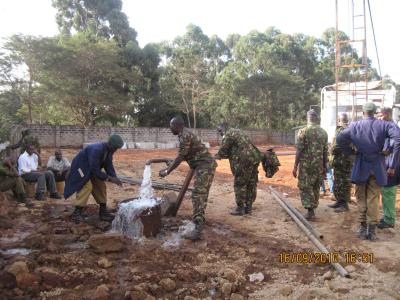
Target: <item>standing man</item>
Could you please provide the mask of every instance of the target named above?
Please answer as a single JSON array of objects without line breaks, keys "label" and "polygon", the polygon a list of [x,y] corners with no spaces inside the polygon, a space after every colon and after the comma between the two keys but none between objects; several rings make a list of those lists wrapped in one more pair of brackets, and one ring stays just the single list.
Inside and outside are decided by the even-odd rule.
[{"label": "standing man", "polygon": [[[358,233],[360,239],[376,240],[376,227],[378,219],[379,209],[379,196],[381,191],[381,187],[387,185],[388,176],[393,176],[398,163],[400,148],[400,133],[396,125],[391,122],[377,120],[374,116],[376,109],[375,103],[370,102],[363,104],[363,119],[357,122],[353,122],[337,136],[337,142],[345,155],[349,155],[353,152],[350,146],[351,142],[357,149],[355,161],[352,171],[351,181],[356,184],[356,196],[358,204],[359,212],[360,227]],[[388,169],[385,165],[384,146],[386,138],[390,138],[393,142],[393,154],[390,158],[388,164]]]},{"label": "standing man", "polygon": [[18,203],[24,203],[28,207],[33,207],[32,202],[28,201],[26,198],[23,179],[20,176],[18,172],[15,168],[14,163],[10,157],[8,157],[1,161],[0,162],[0,191],[5,192],[9,190],[12,190],[16,199]]},{"label": "standing man", "polygon": [[334,212],[343,212],[349,210],[348,205],[350,200],[351,190],[351,179],[350,181],[351,173],[352,161],[350,156],[344,155],[336,141],[336,137],[345,129],[348,127],[348,117],[346,113],[341,113],[339,116],[339,125],[336,130],[334,138],[332,143],[331,164],[333,168],[334,172],[334,194],[336,201],[335,203],[327,206],[335,209]]},{"label": "standing man", "polygon": [[[102,221],[113,222],[114,216],[107,211],[107,191],[105,181],[111,182],[122,187],[122,182],[117,178],[113,164],[113,154],[124,145],[123,141],[120,135],[112,134],[107,142],[93,144],[88,146],[79,152],[72,162],[70,172],[66,180],[64,195],[66,199],[76,192],[76,199],[74,200],[75,210],[70,218],[77,224],[86,221],[83,212],[91,193],[95,200],[99,205],[99,216]],[[102,169],[106,170],[103,173]]]},{"label": "standing man", "polygon": [[64,158],[61,150],[58,148],[55,152],[55,155],[50,157],[47,164],[47,169],[53,173],[55,177],[55,182],[60,182],[65,181],[66,176],[70,169],[71,165],[67,158]]},{"label": "standing man", "polygon": [[[387,184],[382,188],[381,192],[382,200],[383,216],[377,226],[381,229],[388,228],[393,228],[395,223],[396,217],[396,202],[397,186],[400,182],[400,165],[398,162],[395,172],[394,176],[389,176],[388,179]],[[390,168],[390,163],[392,159],[393,153],[393,141],[388,138],[385,142],[384,150],[385,158],[385,162],[386,168]],[[380,114],[379,119],[386,121],[391,122],[395,124],[392,119],[392,108],[382,108]]]},{"label": "standing man", "polygon": [[37,182],[37,185],[35,199],[41,201],[46,200],[45,193],[47,189],[50,193],[50,198],[56,199],[60,199],[62,198],[58,193],[56,189],[55,179],[53,173],[50,171],[39,171],[38,169],[41,164],[41,159],[39,154],[32,145],[28,145],[25,152],[21,154],[18,160],[18,168],[19,174],[25,181],[30,182]]},{"label": "standing man", "polygon": [[327,168],[327,141],[328,139],[326,131],[317,124],[318,120],[318,114],[313,110],[307,111],[307,126],[301,129],[298,134],[296,157],[294,167],[292,173],[295,178],[298,176],[298,186],[303,207],[308,210],[307,214],[304,216],[308,220],[315,220],[315,210],[318,205],[321,181],[325,176]]},{"label": "standing man", "polygon": [[217,164],[205,146],[197,136],[185,128],[183,117],[174,117],[170,122],[170,126],[171,132],[179,137],[179,150],[178,155],[169,167],[160,171],[159,173],[160,177],[164,177],[171,173],[176,168],[177,168],[184,159],[188,164],[190,168],[195,170],[195,175],[194,188],[192,192],[193,214],[193,221],[195,224],[195,229],[189,234],[185,238],[192,240],[200,240],[205,220],[205,213],[209,192],[214,176]]},{"label": "standing man", "polygon": [[258,177],[258,166],[261,159],[261,155],[259,151],[251,142],[248,136],[244,134],[241,130],[229,128],[227,123],[223,123],[218,126],[217,130],[223,137],[219,151],[215,156],[215,159],[228,158],[230,163],[231,170],[234,177],[234,184],[235,198],[237,206],[235,210],[230,213],[233,215],[251,214],[252,209],[252,205],[256,198]]}]

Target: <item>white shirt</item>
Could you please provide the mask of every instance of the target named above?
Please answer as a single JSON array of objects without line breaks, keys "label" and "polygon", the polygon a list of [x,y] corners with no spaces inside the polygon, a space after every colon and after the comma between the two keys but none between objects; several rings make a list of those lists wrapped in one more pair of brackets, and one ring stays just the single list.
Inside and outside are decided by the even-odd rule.
[{"label": "white shirt", "polygon": [[25,151],[24,153],[19,156],[18,163],[18,171],[20,175],[25,174],[23,173],[28,173],[32,171],[36,171],[38,167],[38,157],[37,155],[33,153],[31,156]]},{"label": "white shirt", "polygon": [[47,166],[47,168],[51,168],[62,172],[66,170],[71,167],[69,160],[63,157],[62,158],[59,162],[55,157],[56,156],[51,156],[48,161]]}]

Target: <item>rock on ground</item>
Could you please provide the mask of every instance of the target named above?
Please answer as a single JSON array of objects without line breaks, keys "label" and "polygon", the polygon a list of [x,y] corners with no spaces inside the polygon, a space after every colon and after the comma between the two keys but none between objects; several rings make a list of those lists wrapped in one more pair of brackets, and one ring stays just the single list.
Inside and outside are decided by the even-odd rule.
[{"label": "rock on ground", "polygon": [[89,246],[93,249],[93,251],[97,253],[118,252],[122,251],[125,247],[124,239],[122,235],[118,234],[95,234],[90,237],[88,241]]}]

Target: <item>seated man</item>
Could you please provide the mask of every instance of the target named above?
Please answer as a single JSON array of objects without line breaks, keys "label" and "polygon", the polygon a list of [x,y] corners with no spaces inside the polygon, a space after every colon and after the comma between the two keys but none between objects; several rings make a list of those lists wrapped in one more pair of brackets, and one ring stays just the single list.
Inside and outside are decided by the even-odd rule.
[{"label": "seated man", "polygon": [[50,157],[47,164],[47,170],[53,172],[55,179],[56,182],[60,182],[65,181],[66,176],[69,170],[71,165],[67,158],[64,158],[61,150],[58,148],[55,152],[55,155]]},{"label": "seated man", "polygon": [[0,161],[0,192],[6,192],[9,190],[13,190],[14,196],[17,200],[17,202],[24,203],[28,207],[33,207],[33,203],[27,200],[24,187],[24,183],[14,166],[14,163],[10,157],[6,157],[3,161]]},{"label": "seated man", "polygon": [[18,160],[18,170],[19,174],[25,181],[30,182],[37,182],[37,185],[35,199],[38,200],[46,200],[45,193],[47,188],[50,192],[50,198],[56,199],[60,199],[62,198],[58,193],[56,189],[55,179],[53,173],[50,171],[39,171],[38,168],[41,164],[41,160],[39,154],[37,153],[32,145],[28,145],[26,151],[22,154],[20,156]]}]

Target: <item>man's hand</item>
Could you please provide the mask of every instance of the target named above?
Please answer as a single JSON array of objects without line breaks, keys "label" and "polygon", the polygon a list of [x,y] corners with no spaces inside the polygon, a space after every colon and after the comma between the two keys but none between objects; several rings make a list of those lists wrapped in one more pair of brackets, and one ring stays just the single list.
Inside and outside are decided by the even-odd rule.
[{"label": "man's hand", "polygon": [[110,182],[119,186],[122,186],[122,183],[120,179],[116,177],[109,177],[108,179]]},{"label": "man's hand", "polygon": [[159,171],[159,175],[160,177],[164,177],[168,175],[168,168],[164,169],[163,169]]},{"label": "man's hand", "polygon": [[390,176],[394,176],[395,174],[395,169],[393,169],[389,168],[388,170],[387,168],[387,175]]},{"label": "man's hand", "polygon": [[292,173],[293,177],[296,178],[297,178],[298,167],[296,166],[294,166]]}]

